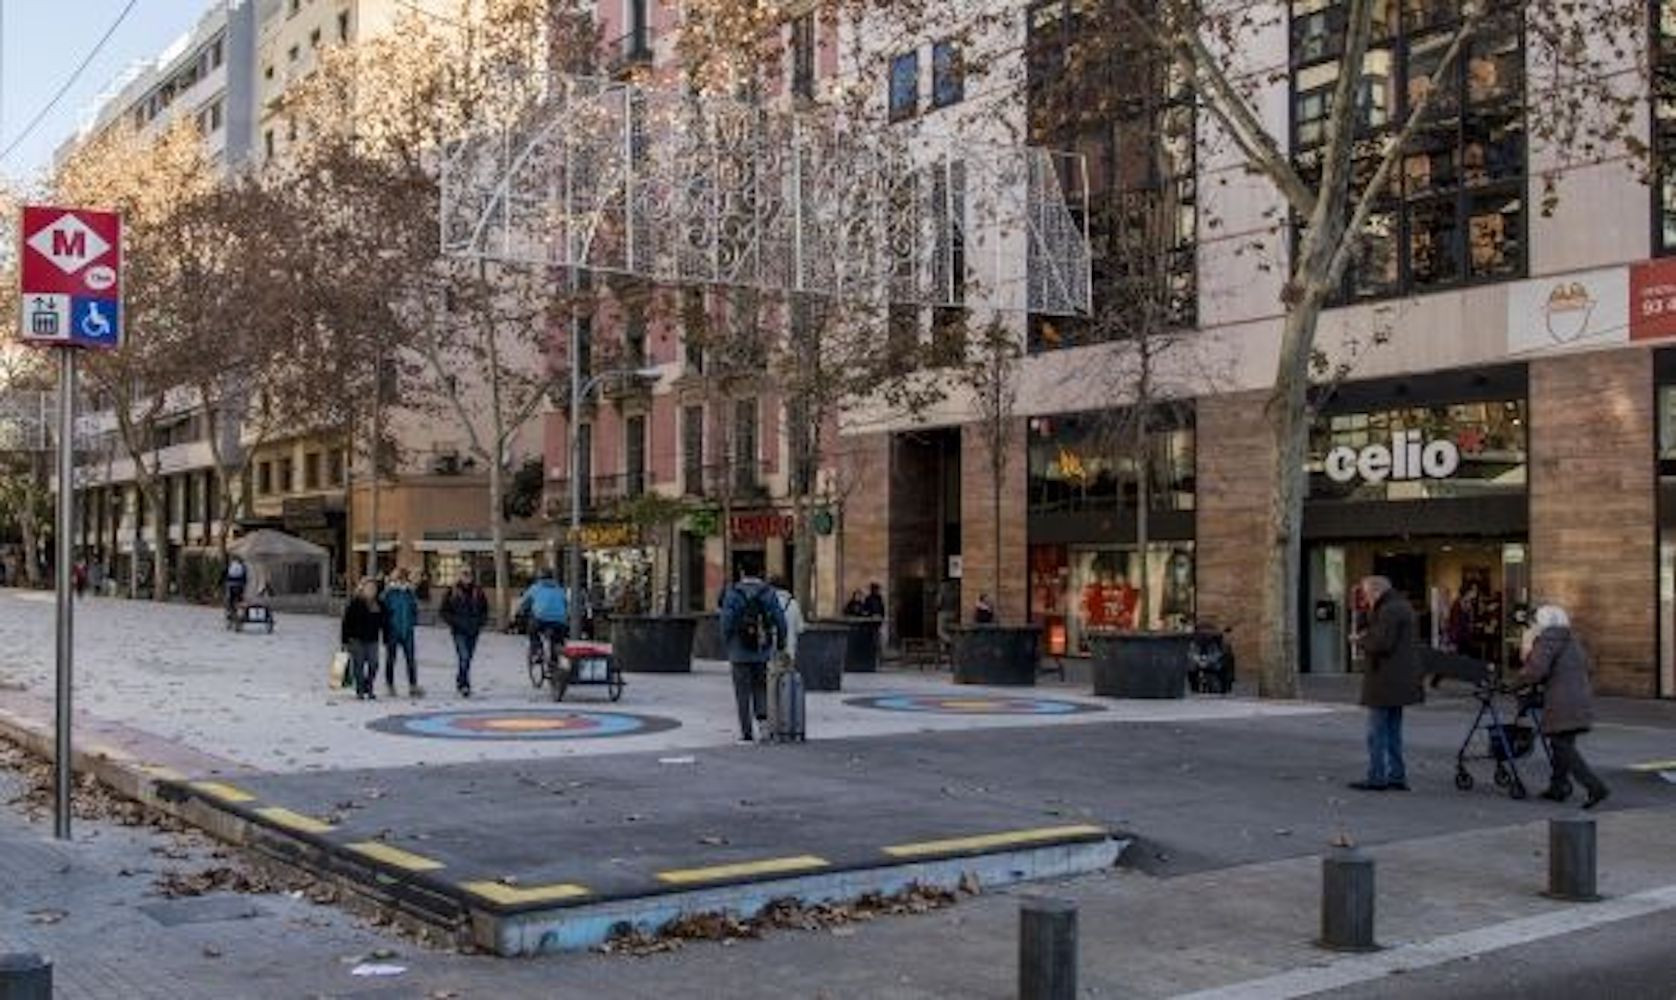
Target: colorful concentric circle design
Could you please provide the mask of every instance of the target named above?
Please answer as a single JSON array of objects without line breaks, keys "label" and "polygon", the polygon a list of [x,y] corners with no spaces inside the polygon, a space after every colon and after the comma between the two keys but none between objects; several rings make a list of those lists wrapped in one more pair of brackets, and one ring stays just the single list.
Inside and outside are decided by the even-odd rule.
[{"label": "colorful concentric circle design", "polygon": [[889,711],[947,715],[990,716],[1000,715],[1053,716],[1079,714],[1104,711],[1101,706],[1060,699],[1014,696],[975,694],[971,695],[892,695],[849,698],[845,703],[852,706]]},{"label": "colorful concentric circle design", "polygon": [[676,719],[614,711],[578,709],[546,709],[532,708],[431,712],[390,716],[368,723],[369,728],[380,732],[425,738],[490,741],[519,741],[605,738],[653,733],[677,728],[680,724]]}]

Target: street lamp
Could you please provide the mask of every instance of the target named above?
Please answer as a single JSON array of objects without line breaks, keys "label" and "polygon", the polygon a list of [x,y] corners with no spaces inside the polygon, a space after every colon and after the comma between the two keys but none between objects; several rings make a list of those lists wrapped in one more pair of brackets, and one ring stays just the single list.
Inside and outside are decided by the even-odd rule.
[{"label": "street lamp", "polygon": [[569,604],[569,630],[572,637],[581,638],[582,606],[581,498],[580,427],[581,409],[584,399],[607,380],[626,379],[657,381],[661,373],[657,367],[643,367],[635,369],[614,369],[595,374],[586,381],[582,381],[577,352],[572,351],[569,435],[570,507],[570,543],[568,548],[567,575],[571,596]]}]

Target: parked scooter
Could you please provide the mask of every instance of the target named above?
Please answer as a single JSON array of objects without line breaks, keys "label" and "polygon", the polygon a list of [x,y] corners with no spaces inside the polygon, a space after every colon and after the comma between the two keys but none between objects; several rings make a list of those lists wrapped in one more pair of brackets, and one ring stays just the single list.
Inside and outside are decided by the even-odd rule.
[{"label": "parked scooter", "polygon": [[1188,683],[1193,692],[1203,694],[1228,694],[1232,691],[1235,677],[1235,656],[1229,638],[1232,628],[1223,629],[1204,623],[1197,623],[1191,636],[1188,655],[1189,662]]}]

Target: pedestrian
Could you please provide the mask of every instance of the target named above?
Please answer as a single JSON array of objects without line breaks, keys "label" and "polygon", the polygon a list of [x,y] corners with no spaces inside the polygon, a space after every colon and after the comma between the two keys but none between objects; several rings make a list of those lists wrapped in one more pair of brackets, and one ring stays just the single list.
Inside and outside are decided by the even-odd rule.
[{"label": "pedestrian", "polygon": [[364,579],[357,589],[356,597],[346,604],[341,626],[341,644],[350,656],[350,667],[358,700],[375,700],[374,685],[377,673],[379,645],[386,629],[385,611],[379,601],[376,583],[370,579]]},{"label": "pedestrian", "polygon": [[222,581],[225,593],[225,609],[227,617],[231,619],[236,616],[242,603],[248,582],[249,573],[248,568],[240,556],[231,555],[222,575]]},{"label": "pedestrian", "polygon": [[536,579],[521,597],[518,609],[519,616],[525,617],[531,663],[548,654],[543,645],[544,640],[556,651],[562,651],[564,643],[568,640],[569,624],[569,601],[565,590],[556,583],[552,571],[544,568],[538,572]]},{"label": "pedestrian", "polygon": [[978,624],[993,624],[996,620],[994,605],[987,593],[981,593],[974,608],[974,622]]},{"label": "pedestrian", "polygon": [[86,561],[78,561],[73,566],[72,571],[73,589],[77,599],[85,597],[88,584],[88,571]]},{"label": "pedestrian", "polygon": [[870,585],[869,592],[863,604],[863,616],[875,618],[885,618],[885,605],[881,585],[875,582]]},{"label": "pedestrian", "polygon": [[857,618],[864,617],[866,610],[865,599],[862,591],[858,589],[853,591],[843,610],[846,617]]},{"label": "pedestrian", "polygon": [[720,617],[720,624],[730,663],[742,742],[753,742],[753,719],[761,724],[767,720],[767,665],[777,650],[783,647],[788,630],[785,616],[773,590],[759,577],[760,569],[749,556],[741,556],[742,577],[725,595]]},{"label": "pedestrian", "polygon": [[785,632],[784,651],[788,658],[795,662],[798,638],[807,625],[800,605],[784,577],[777,577],[771,582],[787,627]]},{"label": "pedestrian", "polygon": [[421,605],[428,605],[432,597],[432,582],[430,573],[422,570],[416,589],[416,597]]},{"label": "pedestrian", "polygon": [[1367,657],[1367,667],[1362,680],[1361,704],[1368,709],[1367,744],[1369,761],[1366,779],[1351,783],[1353,789],[1368,791],[1408,791],[1402,738],[1403,708],[1424,701],[1420,664],[1416,646],[1416,620],[1407,597],[1394,589],[1386,577],[1370,576],[1360,585],[1369,607],[1367,627],[1361,641]]},{"label": "pedestrian", "polygon": [[450,629],[457,657],[456,691],[463,697],[470,698],[472,691],[470,677],[472,663],[479,637],[488,619],[488,604],[485,592],[475,583],[473,570],[469,567],[462,567],[455,582],[443,599],[439,616]]},{"label": "pedestrian", "polygon": [[1571,629],[1567,613],[1557,605],[1542,605],[1535,613],[1531,633],[1535,636],[1518,677],[1524,683],[1545,685],[1542,729],[1550,744],[1552,769],[1550,785],[1541,797],[1561,803],[1570,798],[1572,777],[1583,785],[1588,795],[1582,808],[1593,809],[1609,796],[1609,789],[1587,764],[1576,745],[1578,737],[1591,729],[1593,718],[1589,654]]},{"label": "pedestrian", "polygon": [[385,644],[385,676],[387,693],[392,697],[396,697],[395,670],[398,652],[405,656],[409,695],[414,698],[423,697],[423,691],[417,680],[416,654],[416,628],[418,620],[419,603],[407,569],[398,567],[394,572],[392,580],[384,590],[381,598],[387,617]]},{"label": "pedestrian", "polygon": [[936,613],[937,640],[942,647],[947,648],[952,640],[952,630],[959,622],[959,602],[960,598],[958,581],[946,580],[940,584],[937,594]]}]

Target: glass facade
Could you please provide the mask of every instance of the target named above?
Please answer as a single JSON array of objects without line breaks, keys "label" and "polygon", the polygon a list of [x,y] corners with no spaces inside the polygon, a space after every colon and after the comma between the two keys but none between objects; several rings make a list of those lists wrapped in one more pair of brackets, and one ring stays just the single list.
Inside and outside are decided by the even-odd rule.
[{"label": "glass facade", "polygon": [[[1194,545],[1190,540],[1149,544],[1145,568],[1136,545],[1100,544],[1038,545],[1031,548],[1030,581],[1030,619],[1041,624],[1050,655],[1087,655],[1089,635],[1102,631],[1138,629],[1178,629],[1191,625],[1195,612]],[[1146,583],[1146,622],[1142,622],[1142,578]]]},{"label": "glass facade", "polygon": [[[1313,500],[1418,500],[1524,492],[1528,480],[1526,407],[1523,399],[1413,407],[1375,412],[1323,416],[1312,431],[1309,464],[1309,497]],[[1414,457],[1436,442],[1452,444],[1457,460],[1447,476],[1436,476]],[[1348,466],[1351,455],[1358,464],[1371,451],[1376,453],[1366,468],[1341,469],[1333,476],[1330,460],[1336,450]]]},{"label": "glass facade", "polygon": [[[1134,510],[1139,497],[1136,450],[1126,439],[1129,433],[1117,418],[1094,414],[1032,418],[1029,423],[1028,464],[1028,508],[1031,515],[1101,511]],[[1151,430],[1151,509],[1155,511],[1190,511],[1194,508],[1195,470],[1194,431],[1190,426],[1166,427]]]}]

